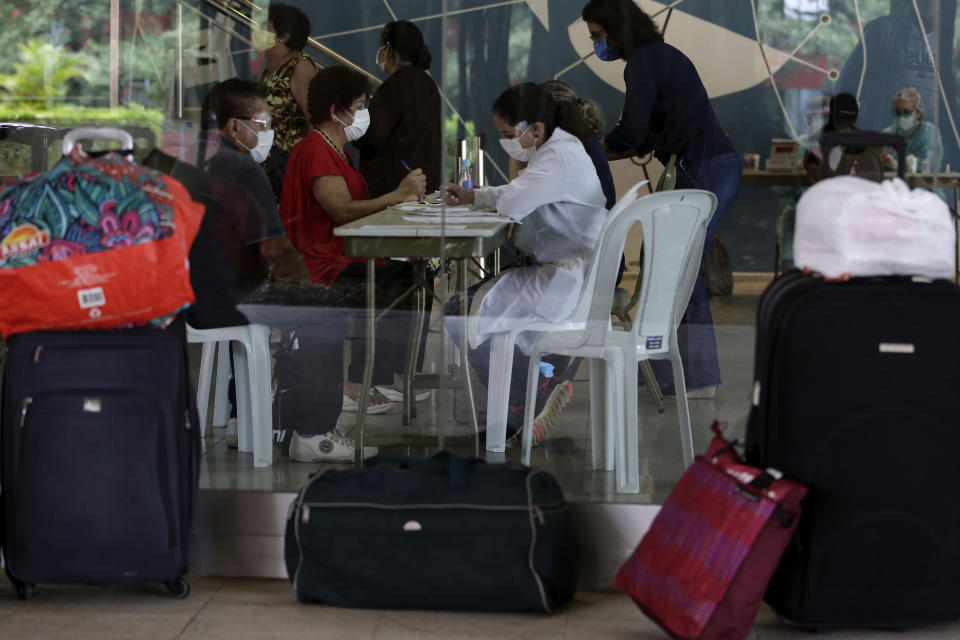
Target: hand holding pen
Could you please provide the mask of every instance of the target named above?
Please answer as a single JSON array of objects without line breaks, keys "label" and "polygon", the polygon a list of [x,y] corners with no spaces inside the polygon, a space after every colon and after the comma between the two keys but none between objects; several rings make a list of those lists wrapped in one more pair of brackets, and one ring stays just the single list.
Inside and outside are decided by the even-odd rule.
[{"label": "hand holding pen", "polygon": [[408,175],[403,178],[396,190],[404,199],[403,201],[417,200],[421,200],[425,194],[426,186],[426,177],[420,169],[411,169],[405,161],[401,160],[401,163],[408,172]]}]

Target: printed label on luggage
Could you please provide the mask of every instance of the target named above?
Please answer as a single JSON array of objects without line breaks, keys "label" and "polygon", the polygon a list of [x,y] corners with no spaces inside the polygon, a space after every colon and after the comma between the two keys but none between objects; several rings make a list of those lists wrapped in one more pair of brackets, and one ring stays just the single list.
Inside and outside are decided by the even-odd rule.
[{"label": "printed label on luggage", "polygon": [[662,348],[663,336],[648,336],[646,339],[646,349],[658,349]]},{"label": "printed label on luggage", "polygon": [[38,251],[50,243],[50,235],[48,231],[41,230],[32,224],[26,223],[16,227],[0,241],[0,262],[5,261],[11,256]]},{"label": "printed label on luggage", "polygon": [[77,293],[81,310],[105,305],[105,295],[102,287],[97,287],[93,288],[79,290]]},{"label": "printed label on luggage", "polygon": [[915,354],[915,345],[910,343],[879,343],[879,351],[882,353],[907,354]]}]

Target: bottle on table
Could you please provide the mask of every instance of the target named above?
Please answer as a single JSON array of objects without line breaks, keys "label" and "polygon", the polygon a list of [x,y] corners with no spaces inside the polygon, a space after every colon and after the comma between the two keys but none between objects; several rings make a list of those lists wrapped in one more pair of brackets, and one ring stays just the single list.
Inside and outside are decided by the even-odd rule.
[{"label": "bottle on table", "polygon": [[471,163],[468,157],[461,160],[461,167],[458,179],[458,182],[461,187],[468,189],[473,189],[475,185],[474,184],[471,168]]}]

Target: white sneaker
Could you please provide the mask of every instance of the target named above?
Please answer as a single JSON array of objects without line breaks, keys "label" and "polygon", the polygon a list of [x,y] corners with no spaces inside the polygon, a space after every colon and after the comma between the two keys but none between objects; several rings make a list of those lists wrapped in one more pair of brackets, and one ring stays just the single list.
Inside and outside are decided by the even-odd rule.
[{"label": "white sneaker", "polygon": [[226,428],[225,440],[228,448],[234,449],[238,449],[238,419],[234,417],[229,419]]},{"label": "white sneaker", "polygon": [[[373,415],[388,413],[394,405],[393,401],[380,394],[375,388],[370,391],[370,401],[367,406],[366,411],[367,415]],[[343,399],[342,412],[359,413],[359,404],[357,400],[346,394],[343,394]]]},{"label": "white sneaker", "polygon": [[[378,385],[374,388],[385,397],[392,402],[402,402],[403,400],[402,389],[401,389],[394,385]],[[427,389],[425,390],[415,390],[415,402],[421,402],[427,400],[431,394],[431,390]]]},{"label": "white sneaker", "polygon": [[566,381],[558,384],[552,391],[540,413],[535,417],[533,427],[532,446],[540,446],[548,439],[550,431],[557,421],[562,410],[570,401],[573,395],[573,387],[572,382]]},{"label": "white sneaker", "polygon": [[[343,436],[335,429],[323,434],[310,437],[305,437],[296,432],[292,435],[289,454],[291,460],[299,462],[354,462],[355,446],[354,440]],[[364,447],[364,458],[376,455],[378,451],[378,447]]]}]

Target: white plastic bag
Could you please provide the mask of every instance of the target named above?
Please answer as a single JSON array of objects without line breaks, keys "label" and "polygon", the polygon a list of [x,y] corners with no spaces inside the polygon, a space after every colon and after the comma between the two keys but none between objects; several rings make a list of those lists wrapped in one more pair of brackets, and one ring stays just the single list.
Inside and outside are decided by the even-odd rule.
[{"label": "white plastic bag", "polygon": [[806,191],[798,202],[794,243],[795,264],[801,268],[807,268],[832,278],[848,273],[852,276],[917,275],[935,278],[953,278],[955,271],[955,229],[952,217],[946,203],[933,192],[920,189],[911,190],[900,178],[878,183],[852,176],[839,176],[821,181]]}]

